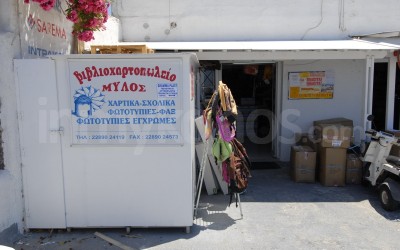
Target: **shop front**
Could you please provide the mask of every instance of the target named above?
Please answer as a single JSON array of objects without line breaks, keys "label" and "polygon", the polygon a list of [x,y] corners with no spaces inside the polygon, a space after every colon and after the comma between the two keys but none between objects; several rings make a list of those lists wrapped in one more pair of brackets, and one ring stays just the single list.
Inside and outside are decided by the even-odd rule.
[{"label": "shop front", "polygon": [[201,84],[198,89],[200,100],[197,104],[199,115],[215,85],[221,80],[230,87],[238,105],[237,137],[244,143],[254,161],[264,161],[273,158],[283,161],[289,161],[291,145],[295,143],[295,133],[313,133],[313,121],[338,117],[344,117],[354,121],[353,143],[358,144],[364,139],[364,130],[371,125],[365,117],[373,112],[374,67],[376,62],[384,62],[387,66],[387,89],[385,102],[386,115],[382,118],[387,129],[392,129],[394,113],[394,92],[389,91],[395,87],[396,58],[392,54],[400,47],[392,44],[382,44],[353,39],[355,40],[325,41],[279,41],[257,42],[150,42],[145,44],[158,53],[166,52],[191,51],[196,53],[202,66]]},{"label": "shop front", "polygon": [[[388,78],[392,80],[396,58],[391,56],[398,47],[355,40],[348,41],[258,42],[146,43],[147,47],[155,51],[153,55],[98,55],[56,56],[51,60],[16,60],[15,67],[19,98],[20,126],[24,183],[27,228],[35,228],[176,226],[189,228],[193,222],[193,207],[195,196],[195,133],[194,118],[200,116],[218,82],[222,81],[230,88],[238,106],[236,137],[246,146],[251,162],[289,161],[291,148],[298,133],[314,134],[313,121],[340,117],[351,119],[353,126],[353,144],[359,144],[364,137],[364,131],[372,125],[365,119],[372,111],[375,60],[388,60]],[[387,106],[386,124],[393,123],[393,106]],[[185,51],[195,52],[201,65],[193,55],[177,53]],[[385,103],[392,103],[394,96],[388,96]],[[177,176],[172,185],[167,176]],[[45,210],[41,204],[52,201]],[[41,178],[47,178],[46,182],[36,182]],[[32,135],[31,131],[39,131],[38,135]],[[394,83],[388,81],[388,90]],[[159,204],[169,204],[167,208]]]}]

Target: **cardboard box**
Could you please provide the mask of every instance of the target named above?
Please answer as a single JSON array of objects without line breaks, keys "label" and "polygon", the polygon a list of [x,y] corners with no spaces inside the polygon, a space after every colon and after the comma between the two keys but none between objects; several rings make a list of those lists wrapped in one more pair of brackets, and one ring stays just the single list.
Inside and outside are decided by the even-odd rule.
[{"label": "cardboard box", "polygon": [[327,186],[345,186],[346,164],[346,149],[342,148],[320,148],[320,160],[319,179],[322,185]]},{"label": "cardboard box", "polygon": [[394,145],[393,144],[390,152],[389,154],[391,154],[389,155],[400,157],[400,146]]},{"label": "cardboard box", "polygon": [[345,126],[353,127],[353,121],[349,119],[341,117],[337,118],[335,118],[319,120],[314,121],[314,125],[317,124],[339,124]]},{"label": "cardboard box", "polygon": [[385,130],[385,132],[392,134],[396,137],[399,137],[400,139],[400,130]]},{"label": "cardboard box", "polygon": [[314,135],[306,133],[295,133],[295,137],[296,145],[304,146],[308,146],[312,148],[313,150],[317,152],[318,146],[314,137]]},{"label": "cardboard box", "polygon": [[363,164],[361,160],[354,154],[349,154],[347,155],[346,168],[346,184],[360,184],[362,179],[362,166]]},{"label": "cardboard box", "polygon": [[307,146],[302,146],[296,145],[298,146],[292,146],[291,151],[291,175],[292,179],[296,182],[315,182],[315,177],[316,157],[317,153],[311,148]]},{"label": "cardboard box", "polygon": [[[400,146],[394,145],[393,145],[391,149],[390,154],[391,155],[395,156],[400,157]],[[385,132],[392,134],[396,137],[400,138],[400,130],[386,130]]]},{"label": "cardboard box", "polygon": [[353,134],[353,121],[345,118],[333,118],[335,119],[320,120],[314,121],[314,129],[315,139],[320,143],[321,147],[347,148],[350,147],[351,141]]}]

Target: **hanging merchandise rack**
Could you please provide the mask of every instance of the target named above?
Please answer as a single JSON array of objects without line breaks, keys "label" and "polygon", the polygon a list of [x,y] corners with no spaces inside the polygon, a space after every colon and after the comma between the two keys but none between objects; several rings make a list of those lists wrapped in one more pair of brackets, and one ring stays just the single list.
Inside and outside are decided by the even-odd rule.
[{"label": "hanging merchandise rack", "polygon": [[212,144],[212,152],[215,159],[222,167],[222,172],[223,178],[229,185],[230,205],[234,196],[237,208],[239,205],[241,218],[243,218],[240,196],[246,189],[248,185],[248,178],[251,177],[250,168],[251,164],[246,151],[242,144],[235,138],[236,130],[236,126],[237,110],[236,103],[227,85],[220,81],[218,88],[213,94],[206,108],[203,113],[203,118],[205,126],[204,138],[205,147],[201,161],[198,180],[196,185],[197,189],[194,217],[196,218],[201,192],[208,152],[211,145],[210,140],[211,136],[215,138]]}]

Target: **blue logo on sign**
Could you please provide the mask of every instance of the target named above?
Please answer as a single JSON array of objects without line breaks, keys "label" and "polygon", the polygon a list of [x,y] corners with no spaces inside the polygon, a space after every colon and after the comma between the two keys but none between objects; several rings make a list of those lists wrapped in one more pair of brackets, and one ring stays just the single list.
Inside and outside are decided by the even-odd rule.
[{"label": "blue logo on sign", "polygon": [[86,118],[92,116],[94,111],[101,109],[103,105],[105,102],[105,97],[100,90],[97,89],[90,86],[86,87],[83,87],[75,91],[74,98],[74,110],[72,110],[72,114],[78,117]]}]

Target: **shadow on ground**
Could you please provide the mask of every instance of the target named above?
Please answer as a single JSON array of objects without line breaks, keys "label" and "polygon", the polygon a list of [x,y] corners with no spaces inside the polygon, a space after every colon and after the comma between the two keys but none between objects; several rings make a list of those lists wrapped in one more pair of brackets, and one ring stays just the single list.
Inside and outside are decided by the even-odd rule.
[{"label": "shadow on ground", "polygon": [[[94,235],[96,231],[100,232],[122,243],[135,249],[144,249],[152,247],[163,249],[164,244],[194,239],[202,232],[206,233],[219,232],[223,233],[236,225],[241,218],[239,210],[233,202],[229,207],[229,195],[220,194],[209,196],[203,192],[201,197],[196,219],[190,233],[186,234],[183,228],[134,228],[128,235],[124,229],[73,229],[72,232],[43,230],[39,231],[33,231],[21,236],[19,240],[12,246],[16,249],[90,249],[119,249]],[[290,180],[288,166],[283,163],[281,168],[273,169],[253,170],[247,191],[241,197],[242,204],[248,207],[252,204],[264,204],[263,208],[269,205],[288,203],[313,203],[317,204],[334,203],[361,203],[370,208],[368,204],[380,215],[389,221],[400,221],[400,212],[387,212],[381,208],[377,194],[372,188],[359,185],[348,185],[344,187],[326,187],[318,183],[296,183]],[[246,223],[248,216],[240,224]]]}]

